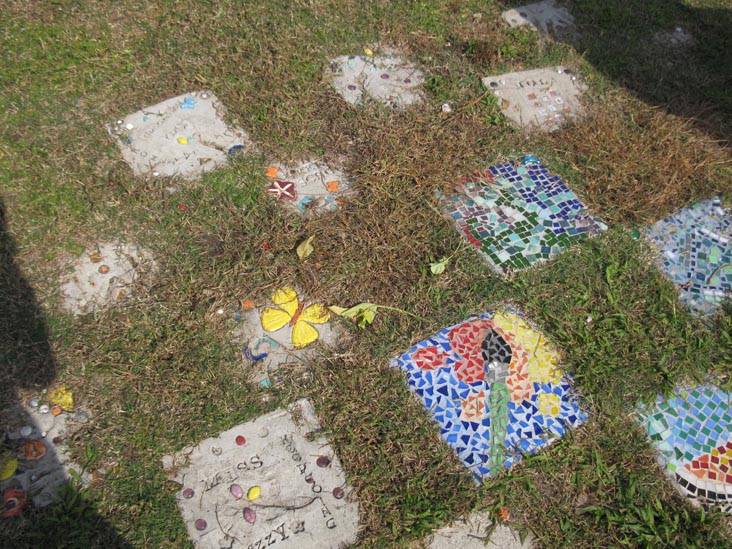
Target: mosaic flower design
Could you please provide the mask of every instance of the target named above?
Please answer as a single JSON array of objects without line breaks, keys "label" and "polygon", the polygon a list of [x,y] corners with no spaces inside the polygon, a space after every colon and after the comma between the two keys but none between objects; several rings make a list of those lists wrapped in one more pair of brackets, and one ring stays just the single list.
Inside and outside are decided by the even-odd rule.
[{"label": "mosaic flower design", "polygon": [[732,212],[722,208],[720,199],[716,197],[680,210],[647,230],[647,236],[660,252],[659,265],[666,276],[678,286],[681,294],[680,299],[696,313],[712,314],[722,301],[732,294]]},{"label": "mosaic flower design", "polygon": [[579,426],[587,417],[570,386],[570,380],[557,369],[559,358],[540,333],[529,327],[521,317],[511,311],[485,314],[444,329],[434,336],[417,344],[411,349],[390,363],[406,372],[409,386],[440,426],[442,438],[455,450],[459,458],[478,480],[517,463],[523,454],[532,454],[563,436],[569,428]]},{"label": "mosaic flower design", "polygon": [[498,273],[527,267],[538,261],[547,260],[571,245],[606,230],[606,225],[591,215],[576,195],[556,176],[551,174],[536,157],[526,156],[521,165],[499,164],[469,178],[458,187],[462,195],[446,198],[447,209],[462,234],[482,252]]},{"label": "mosaic flower design", "polygon": [[658,397],[654,406],[640,408],[640,419],[658,453],[658,460],[679,491],[690,499],[695,505],[719,506],[727,513],[732,512],[732,472],[730,466],[732,459],[732,401],[729,394],[711,384],[690,389],[678,389],[670,398]]}]

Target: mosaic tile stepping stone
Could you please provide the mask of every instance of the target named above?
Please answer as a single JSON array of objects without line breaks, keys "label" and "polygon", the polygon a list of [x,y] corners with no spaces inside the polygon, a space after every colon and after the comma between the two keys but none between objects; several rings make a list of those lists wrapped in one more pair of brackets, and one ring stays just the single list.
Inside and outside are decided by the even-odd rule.
[{"label": "mosaic tile stepping stone", "polygon": [[338,458],[324,436],[311,404],[306,400],[301,400],[284,410],[279,410],[245,423],[163,459],[166,475],[180,486],[176,498],[194,546],[204,548],[242,548],[265,547],[276,544],[277,548],[339,548],[355,543],[358,529],[359,509],[357,499],[347,483]]},{"label": "mosaic tile stepping stone", "polygon": [[89,250],[76,261],[72,273],[63,279],[61,289],[64,299],[63,308],[77,315],[86,314],[127,298],[131,295],[131,286],[142,276],[156,271],[156,265],[149,252],[136,246],[118,242],[99,244],[96,248]]},{"label": "mosaic tile stepping stone", "polygon": [[503,112],[515,125],[532,130],[551,131],[558,129],[569,120],[577,121],[582,113],[581,94],[586,88],[572,71],[560,66],[486,77],[482,78],[484,85],[497,97]]},{"label": "mosaic tile stepping stone", "polygon": [[21,490],[36,507],[44,507],[53,503],[58,489],[71,478],[71,474],[79,478],[84,485],[92,481],[92,475],[81,466],[72,461],[67,448],[67,440],[85,424],[89,421],[89,414],[81,409],[67,410],[56,408],[45,394],[43,398],[34,398],[18,412],[18,417],[27,417],[26,424],[6,434],[5,447],[10,449],[18,464],[15,474],[0,482],[0,494],[11,486]]},{"label": "mosaic tile stepping stone", "polygon": [[484,514],[476,512],[466,518],[455,521],[452,525],[441,528],[426,540],[426,549],[531,549],[533,537],[529,532],[522,541],[522,535],[509,525],[499,523],[491,530],[493,523],[490,518]]},{"label": "mosaic tile stepping stone", "polygon": [[172,98],[134,113],[107,126],[108,131],[116,141],[124,159],[130,166],[135,175],[143,177],[179,177],[190,181],[225,164],[230,156],[250,151],[252,144],[247,134],[240,128],[227,126],[223,119],[225,108],[211,92],[199,91]]},{"label": "mosaic tile stepping stone", "polygon": [[335,211],[342,205],[345,197],[352,192],[353,180],[340,169],[318,161],[307,161],[294,166],[290,166],[280,163],[271,163],[266,171],[269,182],[267,190],[273,197],[286,206],[303,215],[315,214],[327,211]]},{"label": "mosaic tile stepping stone", "polygon": [[353,105],[360,104],[368,97],[391,107],[399,109],[419,103],[422,99],[422,86],[425,79],[422,71],[412,64],[403,60],[396,52],[384,51],[383,55],[341,56],[331,60],[329,78],[332,84],[345,101]]},{"label": "mosaic tile stepping stone", "polygon": [[277,371],[284,369],[295,370],[303,368],[306,362],[318,356],[316,342],[332,347],[337,345],[339,333],[332,324],[330,311],[323,305],[309,302],[292,288],[284,287],[272,293],[270,305],[254,307],[244,311],[241,318],[241,325],[234,332],[238,341],[243,342],[242,351],[248,382],[259,384],[263,387],[269,387],[278,380]]},{"label": "mosaic tile stepping stone", "polygon": [[540,2],[527,5],[507,10],[502,13],[502,18],[512,27],[527,25],[544,35],[552,35],[557,36],[574,34],[574,18],[566,7],[562,6],[557,6],[555,0],[545,0]]},{"label": "mosaic tile stepping stone", "polygon": [[483,254],[498,273],[520,269],[553,257],[569,246],[598,234],[607,228],[600,220],[592,216],[576,195],[556,176],[551,174],[536,157],[526,156],[520,164],[507,163],[491,166],[482,173],[477,173],[458,186],[462,194],[443,199],[448,213],[454,220],[459,231]]},{"label": "mosaic tile stepping stone", "polygon": [[455,450],[459,459],[478,480],[511,467],[525,454],[533,454],[562,437],[568,430],[583,423],[587,417],[570,385],[570,378],[558,371],[559,357],[540,333],[530,327],[522,317],[512,312],[486,313],[444,329],[434,336],[418,343],[411,349],[390,363],[406,372],[409,389],[415,393],[440,427],[442,439]]},{"label": "mosaic tile stepping stone", "polygon": [[689,306],[693,312],[710,315],[726,299],[732,298],[732,211],[723,208],[719,198],[713,198],[680,210],[665,219],[658,222],[646,232],[646,236],[660,252],[658,263],[664,274],[679,288],[681,301]]},{"label": "mosaic tile stepping stone", "polygon": [[676,488],[695,505],[718,506],[725,512],[732,513],[732,396],[711,384],[697,387],[677,390],[669,399],[659,395],[654,405],[640,408],[640,420],[648,432],[652,443],[658,452],[658,460]]}]

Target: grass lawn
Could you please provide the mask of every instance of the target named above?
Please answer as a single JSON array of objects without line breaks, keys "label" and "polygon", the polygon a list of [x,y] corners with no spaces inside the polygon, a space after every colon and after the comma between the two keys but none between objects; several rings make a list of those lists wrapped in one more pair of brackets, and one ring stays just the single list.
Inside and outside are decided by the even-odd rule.
[{"label": "grass lawn", "polygon": [[[20,519],[0,519],[0,537],[16,547],[185,547],[191,543],[160,463],[163,456],[304,397],[310,398],[361,502],[360,544],[368,547],[417,546],[425,535],[474,509],[510,509],[512,521],[531,529],[546,547],[730,547],[732,524],[727,516],[690,507],[670,486],[634,416],[637,404],[686,382],[710,380],[729,390],[732,361],[732,309],[726,308],[705,324],[679,303],[677,291],[655,267],[650,247],[628,230],[646,226],[681,207],[716,194],[732,207],[732,94],[732,2],[728,0],[575,0],[568,3],[582,34],[571,41],[543,41],[529,28],[510,29],[499,14],[516,2],[412,0],[140,1],[5,0],[0,17],[0,426],[4,432],[17,420],[7,410],[51,383],[64,383],[94,417],[70,442],[74,457],[90,469],[107,469],[106,480],[91,488],[64,490],[53,509],[27,510]],[[508,303],[518,306],[562,353],[564,364],[593,411],[587,423],[561,442],[477,487],[388,360],[444,327]],[[533,153],[563,179],[610,229],[551,261],[506,277],[495,275],[440,212],[434,189],[448,194],[467,174]],[[169,97],[209,89],[227,106],[228,121],[246,129],[259,150],[168,193],[175,181],[135,178],[104,125]],[[296,376],[266,391],[246,383],[231,314],[245,300],[262,301],[283,284],[301,288],[314,300],[344,307],[367,301],[409,311],[411,316],[383,309],[364,331],[343,319],[349,342],[310,366],[308,381]],[[510,125],[479,77],[560,64],[575,69],[587,84],[585,121],[551,134],[521,132]],[[158,268],[154,282],[122,305],[79,317],[63,311],[59,279],[71,260],[96,243],[121,239],[153,252]],[[323,78],[332,58],[379,45],[394,46],[426,73],[425,100],[415,107],[395,111],[375,102],[349,107]],[[265,191],[267,159],[295,161],[313,156],[342,157],[359,193],[334,214],[304,218],[279,207]],[[673,49],[654,41],[654,35],[681,25],[695,37],[689,47]],[[294,248],[312,235],[315,253],[300,261]],[[429,263],[450,255],[444,274],[432,275]]]}]

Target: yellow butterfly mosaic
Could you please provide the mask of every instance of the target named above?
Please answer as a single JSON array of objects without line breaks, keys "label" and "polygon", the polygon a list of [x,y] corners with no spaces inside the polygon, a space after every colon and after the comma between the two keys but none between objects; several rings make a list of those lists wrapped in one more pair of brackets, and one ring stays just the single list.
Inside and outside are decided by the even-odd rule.
[{"label": "yellow butterfly mosaic", "polygon": [[287,326],[292,327],[292,342],[295,349],[306,347],[319,338],[319,331],[311,324],[324,324],[330,319],[331,315],[327,308],[319,304],[313,304],[306,307],[304,303],[300,302],[295,291],[288,286],[275,291],[272,295],[271,300],[278,308],[267,307],[262,310],[261,323],[265,331],[274,332]]}]

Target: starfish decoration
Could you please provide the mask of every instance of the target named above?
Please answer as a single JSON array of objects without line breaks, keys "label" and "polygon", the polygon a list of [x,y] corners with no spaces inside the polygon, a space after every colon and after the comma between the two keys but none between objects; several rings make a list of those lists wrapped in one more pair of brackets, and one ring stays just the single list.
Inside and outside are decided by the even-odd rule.
[{"label": "starfish decoration", "polygon": [[295,188],[295,183],[286,181],[276,180],[268,186],[267,190],[276,198],[280,200],[288,200],[295,201],[297,198],[297,194]]}]

